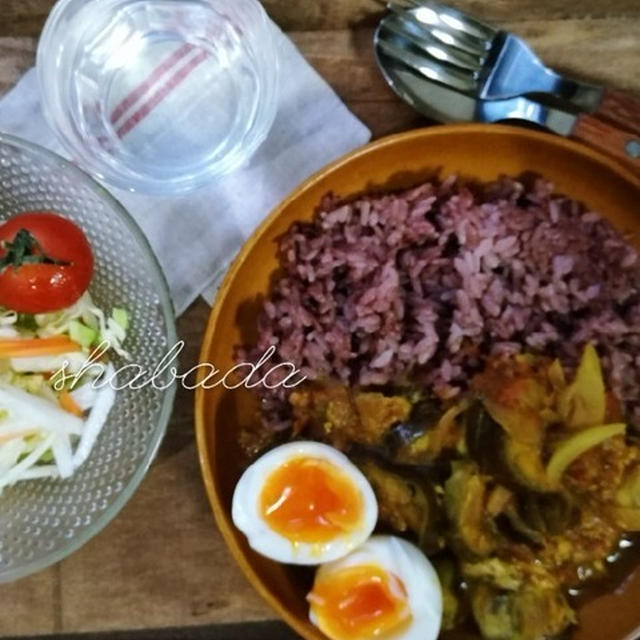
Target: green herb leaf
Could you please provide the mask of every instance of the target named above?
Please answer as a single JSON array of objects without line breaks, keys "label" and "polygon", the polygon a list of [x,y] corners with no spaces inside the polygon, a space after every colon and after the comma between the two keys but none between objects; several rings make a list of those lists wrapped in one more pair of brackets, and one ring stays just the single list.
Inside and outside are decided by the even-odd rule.
[{"label": "green herb leaf", "polygon": [[6,241],[1,244],[6,253],[0,258],[0,272],[11,265],[15,270],[26,264],[50,264],[67,266],[71,263],[53,258],[45,254],[40,244],[34,236],[27,230],[23,228],[19,230],[12,242]]}]

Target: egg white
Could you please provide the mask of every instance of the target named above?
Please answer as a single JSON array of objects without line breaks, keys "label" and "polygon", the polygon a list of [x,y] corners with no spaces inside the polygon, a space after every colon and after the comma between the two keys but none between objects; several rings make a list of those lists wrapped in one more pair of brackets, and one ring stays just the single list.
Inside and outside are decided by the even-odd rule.
[{"label": "egg white", "polygon": [[[285,444],[269,451],[246,469],[235,489],[232,505],[232,518],[235,526],[245,534],[251,547],[260,554],[283,563],[302,565],[315,565],[336,560],[348,554],[369,538],[376,525],[378,514],[377,500],[369,482],[358,468],[343,454],[331,446],[316,442],[302,441]],[[294,542],[274,531],[263,519],[260,510],[260,498],[266,478],[278,468],[290,460],[299,457],[306,457],[320,459],[332,464],[349,478],[362,497],[363,511],[361,520],[356,530],[337,536],[328,542],[314,543]]]},{"label": "egg white", "polygon": [[[316,574],[316,579],[320,578],[324,580],[330,579],[331,574],[350,567],[366,565],[376,565],[399,578],[404,584],[407,594],[408,605],[412,616],[410,623],[396,634],[385,635],[385,640],[434,640],[438,637],[442,622],[442,592],[438,576],[428,559],[417,547],[403,539],[393,536],[376,535],[345,557],[319,567]],[[317,617],[311,605],[309,617],[314,626],[319,626]]]}]

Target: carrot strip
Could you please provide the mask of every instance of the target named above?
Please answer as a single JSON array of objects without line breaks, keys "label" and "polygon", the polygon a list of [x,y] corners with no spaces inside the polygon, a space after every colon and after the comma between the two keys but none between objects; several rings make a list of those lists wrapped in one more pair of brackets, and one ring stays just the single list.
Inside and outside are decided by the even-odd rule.
[{"label": "carrot strip", "polygon": [[55,336],[46,338],[20,338],[0,339],[0,358],[28,357],[54,355],[77,351],[82,349],[80,345],[65,336]]},{"label": "carrot strip", "polygon": [[59,403],[62,409],[74,415],[79,417],[83,417],[84,413],[80,407],[77,404],[69,392],[63,391],[60,395],[59,399]]}]

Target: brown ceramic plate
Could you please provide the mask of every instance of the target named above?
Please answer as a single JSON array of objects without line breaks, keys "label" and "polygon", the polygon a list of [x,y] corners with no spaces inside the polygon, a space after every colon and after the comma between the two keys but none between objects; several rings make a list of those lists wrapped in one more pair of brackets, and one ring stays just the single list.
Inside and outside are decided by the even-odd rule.
[{"label": "brown ceramic plate", "polygon": [[[306,181],[272,212],[246,244],[234,262],[220,290],[208,324],[200,361],[212,363],[223,372],[232,366],[233,345],[250,341],[255,335],[256,314],[261,300],[268,292],[270,278],[277,267],[276,240],[294,221],[310,219],[321,198],[330,191],[340,196],[410,187],[431,176],[456,173],[462,177],[486,181],[504,174],[516,176],[525,172],[538,173],[551,180],[558,191],[583,202],[606,217],[623,232],[634,232],[640,238],[640,181],[613,162],[580,145],[559,137],[507,126],[470,124],[427,128],[385,138],[358,150],[330,165]],[[196,429],[202,473],[217,523],[232,553],[250,581],[285,621],[307,640],[321,640],[325,637],[308,623],[305,596],[309,586],[309,572],[272,562],[252,552],[231,521],[231,503],[234,487],[246,464],[236,442],[237,427],[252,418],[252,399],[246,391],[229,391],[219,387],[208,391],[198,390],[196,396]],[[611,588],[610,593],[592,600],[580,610],[581,623],[572,640],[621,640],[640,630],[640,570],[633,573],[622,588]]]}]

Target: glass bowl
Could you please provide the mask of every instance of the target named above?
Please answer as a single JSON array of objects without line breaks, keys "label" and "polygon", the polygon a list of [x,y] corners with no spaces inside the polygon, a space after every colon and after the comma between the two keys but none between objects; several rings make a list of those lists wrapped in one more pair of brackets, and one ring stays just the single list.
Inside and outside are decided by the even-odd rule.
[{"label": "glass bowl", "polygon": [[[70,554],[102,529],[122,508],[142,480],[162,440],[171,411],[175,388],[162,391],[149,386],[137,391],[119,391],[107,422],[87,461],[67,480],[37,480],[21,482],[0,493],[0,582],[7,582],[40,570]],[[115,306],[131,311],[131,325],[125,344],[135,363],[152,370],[176,340],[173,309],[167,285],[157,260],[141,231],[123,207],[87,175],[61,158],[45,150],[5,134],[0,134],[0,223],[19,211],[52,210],[74,221],[83,228],[92,245],[96,266],[90,292],[100,307],[109,309]],[[123,364],[116,357],[114,363],[117,370]]]},{"label": "glass bowl", "polygon": [[258,0],[58,0],[46,23],[38,46],[37,65],[44,114],[70,156],[98,178],[124,189],[160,194],[185,192],[200,186],[243,165],[265,139],[276,115],[278,67],[274,28]]}]

